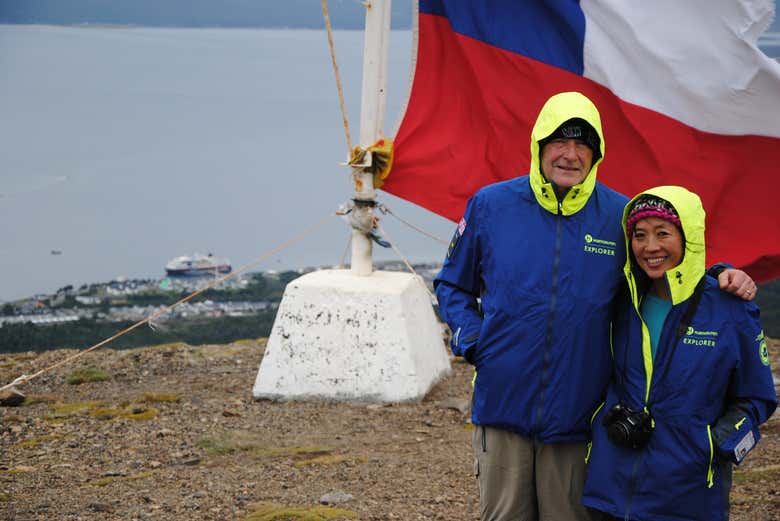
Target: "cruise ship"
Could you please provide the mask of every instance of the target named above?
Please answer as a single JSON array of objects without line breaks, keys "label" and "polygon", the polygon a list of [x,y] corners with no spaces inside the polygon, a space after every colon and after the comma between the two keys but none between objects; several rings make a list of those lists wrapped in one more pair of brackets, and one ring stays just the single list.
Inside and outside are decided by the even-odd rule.
[{"label": "cruise ship", "polygon": [[191,256],[182,256],[174,258],[165,265],[165,270],[169,276],[197,276],[229,273],[232,269],[229,260],[223,257],[214,256],[210,253],[206,255],[196,253]]}]

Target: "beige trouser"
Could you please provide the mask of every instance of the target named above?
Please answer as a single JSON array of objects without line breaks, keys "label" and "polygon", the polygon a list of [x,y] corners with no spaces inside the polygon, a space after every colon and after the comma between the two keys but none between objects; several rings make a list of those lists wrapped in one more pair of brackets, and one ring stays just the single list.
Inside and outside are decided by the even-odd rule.
[{"label": "beige trouser", "polygon": [[586,443],[542,444],[514,433],[489,427],[475,426],[472,440],[475,457],[475,471],[479,485],[481,521],[593,521],[600,518],[581,505],[581,498],[585,474]]}]

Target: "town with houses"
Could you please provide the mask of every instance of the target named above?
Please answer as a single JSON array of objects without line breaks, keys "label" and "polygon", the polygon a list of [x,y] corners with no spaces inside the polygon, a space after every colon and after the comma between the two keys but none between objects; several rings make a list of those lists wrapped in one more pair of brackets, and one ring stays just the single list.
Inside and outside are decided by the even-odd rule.
[{"label": "town with houses", "polygon": [[[214,274],[195,277],[177,277],[171,276],[160,279],[129,279],[122,276],[108,282],[88,284],[76,288],[71,285],[64,286],[52,294],[39,294],[13,302],[3,303],[0,308],[0,325],[28,323],[39,326],[67,323],[85,319],[113,322],[130,321],[135,322],[161,312],[181,298],[201,289],[214,282]],[[186,319],[231,316],[246,316],[278,308],[284,287],[290,281],[303,274],[320,269],[342,268],[338,267],[315,268],[310,267],[292,271],[279,272],[274,270],[244,273],[224,281],[208,292],[207,298],[200,298],[180,304],[154,320],[160,323],[173,319]],[[442,265],[434,263],[413,265],[415,272],[423,278],[429,287]],[[378,269],[389,271],[408,271],[407,267],[401,262],[379,262]],[[244,300],[243,295],[254,298]]]}]

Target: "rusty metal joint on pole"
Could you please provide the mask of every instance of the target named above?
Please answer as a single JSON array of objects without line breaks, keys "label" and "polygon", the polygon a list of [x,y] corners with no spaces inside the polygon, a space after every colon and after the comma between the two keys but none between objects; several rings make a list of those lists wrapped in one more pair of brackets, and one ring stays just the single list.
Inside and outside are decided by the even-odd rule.
[{"label": "rusty metal joint on pole", "polygon": [[356,197],[351,200],[355,203],[355,208],[375,208],[378,203],[373,199],[361,199]]}]

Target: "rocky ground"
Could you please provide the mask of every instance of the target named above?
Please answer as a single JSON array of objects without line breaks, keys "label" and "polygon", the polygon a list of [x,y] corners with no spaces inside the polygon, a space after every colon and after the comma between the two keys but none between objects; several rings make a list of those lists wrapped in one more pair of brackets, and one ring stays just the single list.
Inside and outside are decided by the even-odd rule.
[{"label": "rocky ground", "polygon": [[[205,346],[170,345],[120,351],[103,348],[41,377],[22,388],[28,398],[24,406],[0,408],[0,519],[15,520],[297,520],[353,519],[370,520],[478,520],[477,486],[473,477],[468,416],[471,369],[454,359],[452,375],[434,388],[420,404],[281,403],[252,400],[251,389],[264,349],[264,340]],[[732,495],[732,521],[780,521],[780,419],[777,415],[762,428],[763,441],[738,470]],[[30,374],[74,353],[62,350],[36,354],[0,355],[0,384],[5,384],[21,374]],[[108,380],[68,385],[66,378],[85,366],[101,370]],[[780,341],[772,341],[769,348],[776,367],[780,367]]]}]

